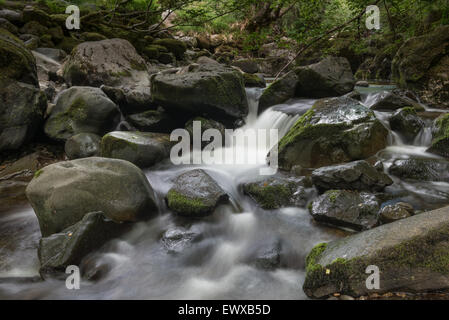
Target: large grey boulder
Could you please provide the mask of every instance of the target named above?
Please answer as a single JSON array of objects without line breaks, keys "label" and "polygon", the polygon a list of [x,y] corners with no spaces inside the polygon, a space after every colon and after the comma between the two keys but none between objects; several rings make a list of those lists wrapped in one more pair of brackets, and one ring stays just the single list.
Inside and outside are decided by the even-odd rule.
[{"label": "large grey boulder", "polygon": [[288,73],[280,79],[269,86],[264,92],[260,99],[259,108],[261,112],[272,105],[282,103],[293,97],[318,98],[341,96],[352,91],[355,85],[355,80],[353,76],[349,62],[346,58],[336,57],[328,57],[317,63],[302,67],[298,67]]},{"label": "large grey boulder", "polygon": [[101,154],[103,157],[120,159],[129,161],[140,167],[149,167],[169,157],[172,144],[169,134],[136,132],[125,132],[115,131],[104,136],[101,141]]},{"label": "large grey boulder", "polygon": [[92,157],[53,164],[36,172],[35,176],[26,189],[26,194],[38,218],[43,237],[59,232],[81,220],[87,213],[100,211],[104,212],[105,216],[117,222],[124,221],[135,221],[152,217],[157,213],[157,209],[152,188],[142,171],[131,163],[123,160]]},{"label": "large grey boulder", "polygon": [[318,100],[309,111],[305,113],[279,142],[278,150],[279,168],[287,170],[299,165],[304,168],[314,168],[356,160],[369,158],[385,147],[387,143],[388,131],[376,117],[374,112],[353,99],[345,97]]},{"label": "large grey boulder", "polygon": [[377,98],[377,101],[369,107],[373,110],[377,110],[392,111],[397,110],[402,108],[411,107],[415,109],[421,111],[425,108],[417,102],[415,96],[409,91],[405,91],[397,89],[392,91],[385,91],[381,92]]},{"label": "large grey boulder", "polygon": [[79,133],[92,133],[101,136],[115,128],[119,122],[121,114],[118,106],[114,103],[105,95],[101,89],[90,87],[72,87],[61,92],[51,113],[45,124],[45,133],[51,138],[57,140],[64,141]]},{"label": "large grey boulder", "polygon": [[204,64],[202,65],[193,65],[188,68],[176,73],[160,73],[155,75],[152,79],[151,90],[154,102],[158,104],[171,113],[176,112],[190,113],[195,116],[202,116],[224,122],[233,123],[234,121],[242,119],[248,114],[248,104],[242,75],[239,71],[221,65],[211,64]]},{"label": "large grey boulder", "polygon": [[192,218],[196,218],[210,215],[218,205],[227,201],[229,197],[216,182],[203,170],[200,169],[196,169],[182,174],[176,178],[174,185],[169,191],[166,197],[167,203],[169,208],[179,215]]},{"label": "large grey boulder", "polygon": [[81,43],[73,50],[64,66],[64,77],[67,83],[73,86],[87,86],[100,87],[101,85],[114,86],[123,86],[132,87],[138,85],[145,86],[149,86],[149,77],[148,68],[143,58],[138,54],[133,46],[127,40],[121,39],[108,39],[105,40]]},{"label": "large grey boulder", "polygon": [[[305,293],[312,298],[324,298],[335,293],[346,294],[355,297],[376,293],[399,292],[424,292],[440,290],[447,290],[449,286],[449,266],[447,259],[449,252],[448,242],[449,232],[449,207],[421,214],[392,223],[388,224],[339,240],[325,244],[318,245],[309,253],[306,263],[307,274],[303,288]],[[369,289],[366,284],[369,274],[366,269],[370,266],[378,267],[380,274],[379,289]]]},{"label": "large grey boulder", "polygon": [[120,235],[127,230],[127,224],[123,223],[118,223],[106,218],[102,212],[93,212],[85,215],[82,220],[58,233],[42,238],[39,243],[38,254],[41,266],[39,272],[43,275],[60,272],[65,272],[67,266],[72,265],[80,265],[82,259],[90,253],[101,248],[106,242]]},{"label": "large grey boulder", "polygon": [[382,191],[387,186],[393,184],[393,182],[389,176],[378,170],[363,160],[340,165],[323,167],[315,170],[312,173],[312,180],[315,186],[321,191],[325,191],[333,189],[340,189],[366,191]]},{"label": "large grey boulder", "polygon": [[339,227],[352,229],[357,231],[370,229],[376,226],[379,220],[379,201],[374,195],[369,193],[345,190],[330,190],[325,193],[313,201],[309,209],[312,216],[316,221]]}]

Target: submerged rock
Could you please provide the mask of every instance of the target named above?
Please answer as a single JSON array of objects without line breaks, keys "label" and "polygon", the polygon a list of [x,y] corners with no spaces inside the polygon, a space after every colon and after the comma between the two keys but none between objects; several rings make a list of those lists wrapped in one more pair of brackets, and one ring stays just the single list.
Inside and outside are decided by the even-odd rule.
[{"label": "submerged rock", "polygon": [[448,113],[441,116],[435,120],[432,131],[433,131],[433,138],[431,146],[427,151],[444,157],[449,158],[449,113]]},{"label": "submerged rock", "polygon": [[[318,245],[309,253],[306,263],[306,277],[303,287],[304,292],[311,298],[324,298],[335,293],[344,294],[357,297],[374,293],[399,292],[423,292],[449,289],[449,281],[448,259],[449,251],[448,244],[449,234],[449,208],[443,208],[384,225],[331,243]],[[367,288],[367,266],[378,266],[380,273],[380,289],[376,290]]]},{"label": "submerged rock", "polygon": [[405,160],[395,160],[389,169],[389,173],[398,177],[402,179],[410,179],[422,181],[440,181],[449,182],[449,162],[444,160],[438,159],[407,159]]},{"label": "submerged rock", "polygon": [[127,132],[115,131],[104,136],[101,141],[101,154],[103,157],[120,159],[129,161],[140,167],[149,167],[169,157],[172,144],[169,134],[136,132]]},{"label": "submerged rock", "polygon": [[380,212],[380,218],[382,223],[390,223],[399,220],[407,218],[414,215],[414,211],[413,206],[407,203],[400,202],[393,205],[388,205],[382,208]]},{"label": "submerged rock", "polygon": [[242,119],[248,114],[248,104],[242,76],[238,71],[224,66],[213,64],[201,64],[203,65],[192,66],[180,73],[162,73],[155,75],[152,79],[151,90],[153,97],[153,101],[158,104],[171,113],[178,112],[189,113],[193,115],[203,116],[219,121],[232,123],[237,120]]},{"label": "submerged rock", "polygon": [[215,208],[220,204],[228,201],[228,196],[216,182],[204,171],[200,169],[189,171],[177,177],[173,186],[169,191],[166,197],[168,207],[176,213],[180,215],[193,218],[206,216],[212,214]]},{"label": "submerged rock", "polygon": [[116,127],[120,119],[120,110],[99,88],[87,87],[72,87],[61,92],[54,108],[45,124],[45,133],[52,139],[64,141],[79,133],[90,133],[102,136]]},{"label": "submerged rock", "polygon": [[121,39],[108,39],[100,41],[85,42],[78,45],[71,53],[68,60],[64,66],[64,77],[67,83],[73,86],[85,86],[100,87],[101,85],[114,86],[123,86],[132,87],[137,85],[144,86],[149,86],[149,75],[147,66],[143,58],[138,54],[133,46],[127,40]]},{"label": "submerged rock", "polygon": [[412,142],[423,128],[424,128],[425,124],[423,120],[418,116],[416,110],[410,107],[402,109],[398,111],[391,117],[389,121],[391,129],[400,133],[408,142]]},{"label": "submerged rock", "polygon": [[157,213],[157,209],[152,188],[142,171],[134,165],[126,161],[93,157],[53,164],[38,171],[26,189],[26,194],[37,216],[43,237],[59,232],[81,220],[86,213],[100,211],[104,212],[105,216],[115,221],[134,221],[152,217]]},{"label": "submerged rock", "polygon": [[101,137],[97,135],[88,133],[82,133],[75,135],[68,139],[65,144],[65,150],[67,157],[71,160],[90,157],[99,155],[100,149],[100,143]]},{"label": "submerged rock", "polygon": [[366,161],[362,160],[340,165],[324,167],[317,169],[312,172],[312,180],[315,186],[321,191],[325,191],[333,189],[340,189],[366,191],[382,191],[387,186],[394,184],[390,177],[369,164]]},{"label": "submerged rock", "polygon": [[163,236],[161,240],[166,250],[170,253],[181,253],[192,245],[192,243],[200,238],[201,234],[195,231],[188,230],[184,228],[179,227],[177,228],[173,228],[166,231]]},{"label": "submerged rock", "polygon": [[357,231],[370,229],[374,227],[378,224],[379,216],[379,203],[377,198],[372,194],[364,192],[360,193],[355,191],[341,190],[330,190],[325,193],[313,201],[309,209],[312,216],[316,221],[340,227],[352,229]]},{"label": "submerged rock", "polygon": [[267,240],[259,244],[259,247],[254,254],[253,263],[257,268],[265,270],[273,270],[279,267],[281,263],[282,241],[278,238]]},{"label": "submerged rock", "polygon": [[39,245],[38,254],[41,266],[40,273],[45,274],[59,272],[65,272],[66,267],[70,265],[80,265],[82,259],[90,253],[100,248],[108,241],[120,235],[127,229],[127,225],[123,223],[117,223],[105,217],[102,212],[93,212],[87,214],[76,224],[67,228],[60,232],[41,239]]},{"label": "submerged rock", "polygon": [[308,201],[315,192],[310,182],[310,180],[305,177],[298,178],[292,177],[280,177],[280,176],[262,180],[257,182],[252,182],[243,184],[243,192],[250,197],[264,209],[269,210],[292,206],[295,207],[305,207]]},{"label": "submerged rock", "polygon": [[294,166],[299,165],[304,168],[314,168],[356,160],[366,159],[375,154],[386,146],[387,142],[388,131],[376,117],[373,112],[355,100],[347,97],[340,97],[318,100],[309,111],[304,114],[280,141],[278,146],[279,158],[279,165],[281,169],[289,170]]}]

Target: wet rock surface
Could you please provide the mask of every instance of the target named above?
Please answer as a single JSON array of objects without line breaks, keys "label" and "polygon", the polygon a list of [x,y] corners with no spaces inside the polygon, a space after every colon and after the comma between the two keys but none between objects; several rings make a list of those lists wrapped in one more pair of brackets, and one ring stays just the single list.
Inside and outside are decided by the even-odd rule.
[{"label": "wet rock surface", "polygon": [[365,160],[347,163],[346,164],[324,167],[314,170],[311,177],[314,184],[320,191],[325,191],[333,189],[340,189],[366,191],[382,191],[387,186],[394,184],[390,177],[369,164]]},{"label": "wet rock surface", "polygon": [[[193,218],[206,216],[212,214],[214,210],[218,205],[227,201],[229,197],[215,181],[204,171],[200,169],[196,169],[185,173],[176,178],[174,185],[169,191],[166,197],[168,206],[171,210],[180,215]],[[188,184],[189,188],[185,188]]]},{"label": "wet rock surface", "polygon": [[312,216],[316,221],[340,227],[347,228],[358,231],[370,229],[374,227],[378,224],[379,216],[379,201],[375,195],[369,193],[343,190],[330,190],[323,194],[313,201],[309,209]]},{"label": "wet rock surface", "polygon": [[444,160],[436,159],[407,159],[405,160],[397,160],[393,162],[389,169],[389,173],[395,176],[399,177],[403,179],[410,179],[422,181],[444,181],[449,182],[449,162]]}]

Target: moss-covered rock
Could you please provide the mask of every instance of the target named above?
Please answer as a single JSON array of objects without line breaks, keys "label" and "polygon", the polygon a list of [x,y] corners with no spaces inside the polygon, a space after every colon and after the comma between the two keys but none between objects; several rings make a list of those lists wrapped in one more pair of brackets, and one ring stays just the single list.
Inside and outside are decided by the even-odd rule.
[{"label": "moss-covered rock", "polygon": [[135,49],[127,40],[121,39],[108,39],[103,41],[85,42],[77,46],[72,52],[68,60],[64,66],[64,79],[71,85],[83,85],[97,87],[102,85],[115,86],[133,86],[138,85],[145,86],[149,86],[149,77],[147,65],[141,56],[137,53]]},{"label": "moss-covered rock", "polygon": [[244,83],[245,83],[245,87],[256,87],[265,88],[266,86],[266,82],[262,74],[255,74],[243,73]]},{"label": "moss-covered rock", "polygon": [[229,197],[214,180],[204,171],[200,169],[195,170],[189,171],[177,177],[172,188],[168,192],[166,199],[169,208],[179,215],[194,218],[202,217],[212,214],[214,210],[218,205],[227,201]]},{"label": "moss-covered rock", "polygon": [[0,29],[0,79],[5,79],[7,78],[30,84],[37,86],[38,82],[35,59],[31,52],[24,46],[22,41],[4,29]]},{"label": "moss-covered rock", "polygon": [[144,46],[146,47],[142,50],[142,54],[146,56],[149,59],[159,59],[161,53],[165,53],[168,52],[167,48],[165,47],[164,46],[151,44],[151,45]]},{"label": "moss-covered rock", "polygon": [[52,22],[51,18],[50,17],[47,13],[42,10],[35,7],[30,6],[26,6],[28,7],[25,7],[23,11],[22,10],[23,21],[25,24],[32,21],[38,22],[40,24],[44,26],[51,26]]},{"label": "moss-covered rock", "polygon": [[47,34],[49,29],[36,21],[31,21],[27,23],[20,29],[20,32],[23,34],[30,34],[34,35],[39,36],[39,37],[44,35]]},{"label": "moss-covered rock", "polygon": [[251,59],[242,59],[238,60],[235,60],[232,64],[232,66],[235,66],[241,69],[243,72],[251,74],[255,74],[259,72],[259,67],[256,61],[255,61]]},{"label": "moss-covered rock", "polygon": [[152,102],[151,93],[150,88],[146,86],[135,86],[131,88],[125,87],[114,87],[103,85],[100,88],[111,100],[119,106],[121,111],[125,115],[143,112],[156,109],[157,105]]},{"label": "moss-covered rock", "polygon": [[185,52],[186,52],[187,48],[186,44],[183,42],[179,40],[173,39],[158,39],[153,42],[153,45],[157,45],[165,47],[168,51],[174,54],[177,59],[182,59]]},{"label": "moss-covered rock", "polygon": [[[305,293],[312,298],[325,298],[335,293],[344,294],[356,297],[373,293],[400,292],[423,292],[448,289],[449,277],[449,248],[447,244],[449,240],[449,209],[445,208],[414,216],[397,222],[388,224],[339,240],[326,244],[320,244],[311,251],[306,259],[307,267],[307,273],[303,288]],[[369,266],[378,266],[380,273],[380,289],[368,289],[366,283],[369,274],[366,273]]]},{"label": "moss-covered rock", "polygon": [[368,108],[362,105],[356,100],[346,97],[323,99],[317,101],[309,111],[304,114],[280,141],[278,145],[278,153],[279,165],[281,169],[289,170],[294,166],[298,165],[304,168],[314,168],[356,160],[366,159],[386,147],[388,131]]},{"label": "moss-covered rock", "polygon": [[392,64],[393,78],[400,86],[417,91],[423,103],[437,107],[449,107],[449,80],[447,75],[449,71],[449,54],[447,49],[449,44],[449,26],[445,25],[435,29],[433,32],[422,36],[412,38],[406,41],[396,54]]},{"label": "moss-covered rock", "polygon": [[391,117],[389,121],[391,129],[401,134],[404,138],[406,142],[412,142],[424,127],[425,125],[424,121],[419,117],[416,111],[413,107],[408,107],[402,109],[398,111]]},{"label": "moss-covered rock", "polygon": [[297,75],[294,71],[290,71],[278,80],[270,84],[264,91],[262,95],[259,100],[258,112],[261,113],[271,106],[283,103],[295,96],[296,89],[298,81]]},{"label": "moss-covered rock", "polygon": [[381,110],[392,111],[407,107],[411,107],[418,111],[424,111],[424,107],[419,103],[417,102],[416,97],[411,91],[405,90],[396,89],[392,91],[387,91],[381,92],[377,98],[375,103],[369,107],[373,110]]},{"label": "moss-covered rock", "polygon": [[99,33],[93,32],[84,32],[81,34],[81,38],[85,41],[98,41],[105,40],[108,38],[103,35]]},{"label": "moss-covered rock", "polygon": [[269,210],[292,206],[293,207],[305,207],[310,197],[315,194],[315,193],[309,179],[304,177],[299,178],[293,177],[274,177],[255,182],[244,183],[242,187],[244,193],[249,196],[264,209]]},{"label": "moss-covered rock", "polygon": [[51,113],[45,124],[45,133],[51,138],[62,142],[79,133],[92,133],[101,136],[114,129],[120,120],[120,111],[117,105],[112,102],[99,88],[85,87],[72,87],[61,92]]},{"label": "moss-covered rock", "polygon": [[55,47],[64,51],[68,53],[72,52],[72,50],[80,44],[82,43],[82,41],[74,38],[72,37],[67,37],[67,36],[63,38],[60,43],[58,43]]},{"label": "moss-covered rock", "polygon": [[242,76],[239,71],[216,64],[204,64],[191,67],[185,70],[187,72],[157,74],[152,78],[151,85],[151,90],[153,97],[153,101],[161,106],[169,112],[181,112],[213,119],[224,123],[228,122],[232,123],[236,120],[244,118],[248,113],[248,104]]},{"label": "moss-covered rock", "polygon": [[123,132],[117,131],[106,134],[101,141],[101,154],[103,157],[120,159],[129,161],[140,167],[150,167],[164,159],[169,157],[172,144],[169,135],[157,133],[131,132]]},{"label": "moss-covered rock", "polygon": [[26,190],[26,194],[38,218],[43,238],[59,232],[81,220],[87,213],[100,211],[104,212],[105,216],[115,221],[135,221],[153,216],[158,213],[154,198],[154,193],[144,173],[137,167],[129,162],[121,160],[91,157],[82,159],[57,163],[43,168],[38,176],[31,181]]},{"label": "moss-covered rock", "polygon": [[449,158],[449,113],[448,113],[441,116],[435,120],[433,128],[433,138],[431,147],[428,150],[429,152],[440,155],[444,157]]}]

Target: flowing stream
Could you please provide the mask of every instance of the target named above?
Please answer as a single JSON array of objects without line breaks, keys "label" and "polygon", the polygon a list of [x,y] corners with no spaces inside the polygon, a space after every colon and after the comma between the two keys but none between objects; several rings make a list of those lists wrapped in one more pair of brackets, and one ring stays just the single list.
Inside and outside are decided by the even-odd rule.
[{"label": "flowing stream", "polygon": [[[80,290],[67,290],[63,279],[38,280],[39,265],[37,251],[40,234],[38,223],[33,211],[29,205],[0,212],[0,299],[14,298],[19,299],[306,299],[302,286],[305,275],[305,257],[314,245],[343,237],[349,233],[315,224],[306,208],[287,208],[271,211],[262,210],[239,190],[239,184],[257,178],[260,168],[267,165],[175,166],[168,160],[144,172],[156,192],[161,212],[160,216],[147,222],[137,223],[129,233],[110,242],[86,258],[80,267],[92,276],[98,275],[98,280],[82,280]],[[219,206],[215,213],[207,218],[193,221],[179,218],[169,212],[163,199],[178,175],[193,168],[201,168],[207,171],[231,197],[231,204]],[[279,129],[279,139],[283,136],[302,114],[312,106],[314,100],[296,99],[282,105],[274,106],[258,116],[257,107],[261,89],[247,89],[250,111],[245,128],[270,129]],[[449,184],[440,182],[408,182],[394,178],[395,184],[387,189],[388,193],[398,194],[408,193],[400,199],[414,205],[417,210],[433,209],[449,202]],[[391,132],[390,145],[377,155],[387,170],[394,159],[411,157],[437,158],[425,152],[431,137],[429,120],[427,126],[419,135],[413,145],[406,145],[398,135]],[[179,253],[168,253],[161,240],[163,233],[175,227],[196,235],[195,240]],[[280,267],[274,270],[266,270],[256,267],[253,262],[257,253],[277,242],[282,243]],[[363,93],[363,102],[368,106],[376,102],[377,92],[385,88]],[[375,112],[388,128],[388,118],[391,113]],[[264,150],[258,150],[258,157],[265,157],[269,146]]]}]

